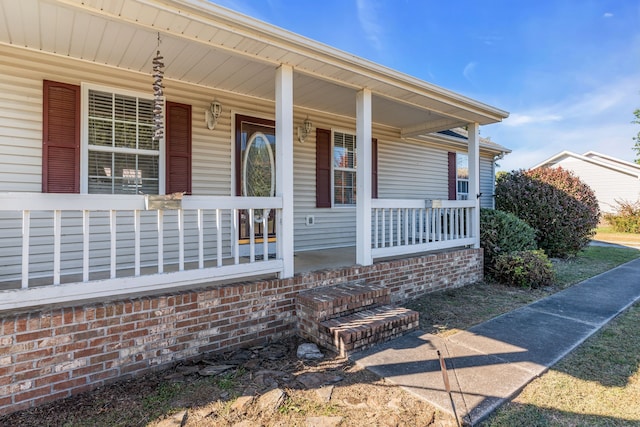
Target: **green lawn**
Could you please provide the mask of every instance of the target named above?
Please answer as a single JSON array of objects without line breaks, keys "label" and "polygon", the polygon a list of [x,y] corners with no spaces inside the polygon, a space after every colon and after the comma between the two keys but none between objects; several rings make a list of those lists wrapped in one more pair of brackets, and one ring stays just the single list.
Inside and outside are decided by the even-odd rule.
[{"label": "green lawn", "polygon": [[596,231],[595,240],[620,244],[627,244],[640,245],[640,234],[636,233],[622,233],[614,231],[611,227],[608,227],[599,227]]}]

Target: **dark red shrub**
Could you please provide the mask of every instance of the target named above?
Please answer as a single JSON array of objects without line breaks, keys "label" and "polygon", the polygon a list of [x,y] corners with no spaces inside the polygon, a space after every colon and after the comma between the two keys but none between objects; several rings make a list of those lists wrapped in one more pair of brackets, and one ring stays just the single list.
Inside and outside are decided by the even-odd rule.
[{"label": "dark red shrub", "polygon": [[537,230],[536,237],[539,247],[552,257],[565,257],[573,255],[588,245],[595,232],[600,214],[598,203],[594,193],[590,187],[569,171],[558,168],[539,168],[527,171],[519,170],[502,175],[496,179],[496,208],[513,213]]}]

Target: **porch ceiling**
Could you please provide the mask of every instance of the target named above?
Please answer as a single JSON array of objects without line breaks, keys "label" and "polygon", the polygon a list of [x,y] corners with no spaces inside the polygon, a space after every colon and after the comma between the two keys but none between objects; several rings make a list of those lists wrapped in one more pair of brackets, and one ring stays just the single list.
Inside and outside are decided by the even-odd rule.
[{"label": "porch ceiling", "polygon": [[497,122],[507,117],[508,113],[281,29],[201,0],[0,0],[0,43],[36,50],[147,74],[151,74],[151,61],[156,52],[158,32],[161,37],[160,49],[165,61],[165,78],[183,81],[211,88],[274,101],[275,97],[275,70],[281,64],[288,64],[294,67],[294,105],[299,108],[329,112],[355,118],[355,93],[362,88],[369,88],[373,95],[373,122],[401,129],[402,134],[409,137],[463,125],[470,122],[485,124]]}]

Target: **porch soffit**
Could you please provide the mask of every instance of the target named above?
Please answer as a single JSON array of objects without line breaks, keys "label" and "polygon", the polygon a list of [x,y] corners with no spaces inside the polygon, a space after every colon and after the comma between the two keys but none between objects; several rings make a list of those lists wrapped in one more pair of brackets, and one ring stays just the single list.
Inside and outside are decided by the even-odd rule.
[{"label": "porch soffit", "polygon": [[369,88],[374,95],[372,117],[374,122],[401,129],[410,136],[451,128],[472,122],[483,124],[494,123],[507,117],[508,113],[402,74],[202,0],[0,0],[0,17],[6,24],[5,28],[0,27],[0,43],[51,53],[147,74],[151,74],[151,61],[156,52],[158,31],[161,37],[160,50],[165,59],[165,77],[219,90],[275,101],[275,70],[283,62],[294,67],[294,103],[297,108],[329,112],[348,117],[355,117],[355,93],[362,88]]}]

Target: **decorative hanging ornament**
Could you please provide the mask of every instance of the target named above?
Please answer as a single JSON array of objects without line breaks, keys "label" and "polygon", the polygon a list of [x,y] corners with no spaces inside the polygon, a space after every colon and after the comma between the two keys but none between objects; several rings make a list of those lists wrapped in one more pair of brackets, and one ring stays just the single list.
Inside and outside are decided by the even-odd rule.
[{"label": "decorative hanging ornament", "polygon": [[160,42],[160,35],[158,32],[158,43],[156,56],[154,57],[152,62],[153,68],[153,75],[152,73],[153,81],[154,99],[153,122],[153,138],[157,143],[164,135],[163,117],[164,97],[164,84],[163,86],[164,69],[163,56],[161,56],[159,48]]}]

